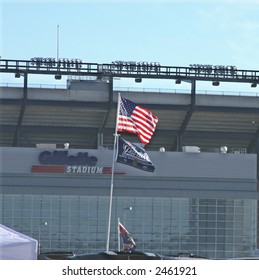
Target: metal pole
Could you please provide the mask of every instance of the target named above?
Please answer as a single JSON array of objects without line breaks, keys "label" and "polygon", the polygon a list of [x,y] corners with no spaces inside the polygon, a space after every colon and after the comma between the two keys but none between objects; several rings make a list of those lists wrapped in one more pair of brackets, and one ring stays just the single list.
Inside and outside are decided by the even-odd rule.
[{"label": "metal pole", "polygon": [[57,25],[57,64],[59,60],[59,25]]},{"label": "metal pole", "polygon": [[123,223],[124,227],[126,223],[126,211],[132,211],[133,207],[132,209],[132,206],[128,207],[125,207],[123,210]]},{"label": "metal pole", "polygon": [[40,254],[41,250],[41,225],[40,223],[39,230],[39,234],[38,247],[38,254]]},{"label": "metal pole", "polygon": [[120,253],[120,234],[119,229],[120,219],[118,216],[118,250]]},{"label": "metal pole", "polygon": [[46,222],[42,223],[41,221],[39,228],[39,233],[38,248],[38,254],[40,254],[41,250],[41,240],[42,230],[42,226],[46,226],[49,224]]},{"label": "metal pole", "polygon": [[110,251],[109,250],[110,236],[111,222],[112,204],[113,193],[114,181],[114,172],[115,164],[116,152],[116,148],[117,140],[119,135],[117,134],[118,120],[120,104],[120,93],[118,93],[117,113],[116,120],[115,132],[114,137],[113,156],[111,178],[110,196],[109,209],[108,224],[107,237],[106,248],[106,252]]}]

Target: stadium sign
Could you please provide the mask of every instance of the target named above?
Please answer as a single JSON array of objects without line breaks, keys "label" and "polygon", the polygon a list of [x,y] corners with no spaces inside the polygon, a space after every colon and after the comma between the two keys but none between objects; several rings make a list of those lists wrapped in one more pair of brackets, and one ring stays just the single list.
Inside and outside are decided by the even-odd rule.
[{"label": "stadium sign", "polygon": [[103,174],[104,168],[105,167],[99,167],[93,166],[95,167],[85,166],[66,166],[66,170],[65,168],[66,173],[75,173],[92,174]]},{"label": "stadium sign", "polygon": [[52,152],[48,151],[45,151],[39,154],[39,162],[43,165],[81,165],[94,166],[97,164],[98,160],[95,156],[89,156],[88,152],[81,153],[83,152],[80,152],[76,155],[68,155],[68,151],[57,151],[57,150]]},{"label": "stadium sign", "polygon": [[[38,158],[40,165],[34,165],[30,168],[32,173],[49,173],[56,174],[60,173],[67,174],[76,174],[80,175],[87,174],[107,174],[105,175],[111,174],[112,168],[104,166],[97,166],[98,160],[96,156],[89,155],[89,152],[78,152],[77,154],[71,155],[68,150],[56,150],[54,151],[44,151],[39,154]],[[114,172],[117,174],[124,175],[126,172]]]}]

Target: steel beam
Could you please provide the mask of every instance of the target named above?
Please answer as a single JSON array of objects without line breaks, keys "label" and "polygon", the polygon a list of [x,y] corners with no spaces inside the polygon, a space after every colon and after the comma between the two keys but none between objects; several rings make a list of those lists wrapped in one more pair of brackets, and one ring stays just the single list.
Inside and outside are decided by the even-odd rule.
[{"label": "steel beam", "polygon": [[257,134],[255,147],[255,151],[257,156],[257,177],[258,183],[257,181],[258,185],[258,189],[259,187],[259,135]]},{"label": "steel beam", "polygon": [[13,140],[13,144],[12,145],[16,147],[17,146],[19,146],[19,142],[20,128],[21,130],[23,120],[26,107],[26,105],[28,94],[28,75],[25,71],[22,75],[24,77],[23,94],[23,100],[22,98],[21,103],[22,101],[20,111],[16,127]]},{"label": "steel beam", "polygon": [[[112,76],[109,80],[109,107],[107,111],[105,112],[103,120],[101,126],[100,125],[98,133],[94,140],[94,143],[97,143],[97,148],[103,145],[103,132],[107,123],[110,113],[114,105],[113,98],[113,79]],[[100,140],[101,138],[101,142]]]},{"label": "steel beam", "polygon": [[[247,149],[250,154],[252,151],[257,149],[257,144],[259,140],[259,128],[258,128],[254,136],[249,145]],[[259,148],[258,151],[259,153]]]},{"label": "steel beam", "polygon": [[58,75],[98,76],[96,77],[104,76],[115,77],[136,78],[171,79],[194,80],[207,81],[249,83],[259,84],[259,71],[253,70],[242,70],[234,68],[230,69],[226,68],[219,68],[215,67],[207,68],[195,66],[185,67],[170,66],[152,65],[146,65],[142,64],[130,65],[126,63],[118,64],[113,63],[103,64],[79,62],[81,63],[67,63],[39,61],[23,60],[14,60],[0,59],[0,72],[5,73],[17,73],[26,71],[29,74]]},{"label": "steel beam", "polygon": [[181,151],[182,147],[182,142],[183,136],[191,118],[195,109],[196,91],[196,84],[195,80],[192,80],[191,83],[191,102],[190,106],[182,123],[176,139],[172,147],[172,151],[173,150]]},{"label": "steel beam", "polygon": [[[98,133],[100,128],[96,127],[97,128],[84,126],[79,127],[69,126],[45,126],[23,125],[20,130],[23,133],[52,133],[56,132],[57,133],[78,134],[82,134],[82,131],[88,130],[87,131],[92,134]],[[232,132],[200,131],[192,131],[186,130],[184,136],[189,138],[193,137],[194,138],[214,138],[237,139],[237,138],[246,140],[255,139],[255,133],[239,132]],[[167,137],[175,137],[179,135],[179,130],[164,130],[156,129],[156,137],[162,136],[163,137],[169,136]],[[14,132],[17,126],[13,125],[0,125],[0,130],[3,132]],[[114,134],[114,128],[103,128],[103,133],[110,134]]]}]

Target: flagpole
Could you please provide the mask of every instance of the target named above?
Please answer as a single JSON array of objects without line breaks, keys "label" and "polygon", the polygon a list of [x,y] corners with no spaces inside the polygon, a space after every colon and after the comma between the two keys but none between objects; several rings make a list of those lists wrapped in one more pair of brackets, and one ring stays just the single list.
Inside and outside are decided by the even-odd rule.
[{"label": "flagpole", "polygon": [[114,172],[115,166],[116,148],[117,140],[119,135],[117,134],[118,122],[119,113],[120,103],[120,93],[118,93],[117,112],[116,119],[116,123],[114,136],[113,155],[112,166],[111,177],[110,196],[109,207],[108,226],[107,233],[106,252],[110,251],[109,250],[110,236],[111,227],[111,223],[112,205],[113,192],[114,182]]},{"label": "flagpole", "polygon": [[118,233],[117,231],[118,237],[117,235],[118,239],[118,250],[120,253],[120,236],[119,227],[120,223],[120,219],[118,216],[118,225],[117,229]]}]

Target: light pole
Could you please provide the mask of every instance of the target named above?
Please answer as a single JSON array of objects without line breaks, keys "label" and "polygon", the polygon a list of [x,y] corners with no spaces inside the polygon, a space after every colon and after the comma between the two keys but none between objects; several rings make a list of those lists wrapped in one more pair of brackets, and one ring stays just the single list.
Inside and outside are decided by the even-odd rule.
[{"label": "light pole", "polygon": [[125,207],[123,210],[123,225],[125,225],[126,219],[126,211],[132,211],[133,209],[133,207],[131,206],[129,207]]},{"label": "light pole", "polygon": [[38,249],[38,254],[40,254],[41,248],[41,238],[42,230],[42,226],[46,226],[49,224],[46,222],[42,222],[41,224],[40,222],[39,230],[39,234]]},{"label": "light pole", "polygon": [[[123,208],[123,218],[122,222],[124,226],[125,225],[126,217],[126,211],[131,211],[134,209],[132,208],[134,207],[131,206]],[[118,231],[118,250],[120,253],[120,237],[119,228]],[[120,223],[120,218],[118,216],[118,227]]]}]

